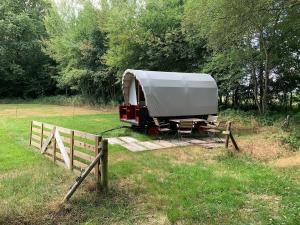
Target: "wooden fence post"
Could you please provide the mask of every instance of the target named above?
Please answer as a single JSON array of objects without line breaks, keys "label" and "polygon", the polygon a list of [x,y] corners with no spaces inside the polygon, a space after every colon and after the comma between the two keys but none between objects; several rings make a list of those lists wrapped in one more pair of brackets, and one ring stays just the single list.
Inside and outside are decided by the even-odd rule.
[{"label": "wooden fence post", "polygon": [[235,148],[235,150],[240,151],[240,150],[231,132],[230,133],[230,138]]},{"label": "wooden fence post", "polygon": [[[100,160],[98,160],[95,166],[95,172],[96,188],[98,190],[100,190],[100,184],[101,180],[99,168],[100,164]],[[100,152],[100,148],[101,136],[95,136],[95,156],[97,156]]]},{"label": "wooden fence post", "polygon": [[101,180],[101,189],[105,191],[105,193],[108,189],[108,141],[109,140],[106,139],[102,140],[102,144],[101,149],[102,153],[101,155],[100,162]]},{"label": "wooden fence post", "polygon": [[226,132],[227,131],[226,137],[225,148],[228,148],[229,142],[229,138],[231,131],[231,121],[228,121],[227,124]]},{"label": "wooden fence post", "polygon": [[240,151],[240,150],[232,134],[231,127],[231,123],[232,125],[231,121],[228,121],[227,126],[227,128],[225,132],[223,133],[227,135],[226,136],[225,148],[228,148],[229,144],[229,139],[231,140],[234,146],[235,150]]},{"label": "wooden fence post", "polygon": [[41,127],[41,132],[40,136],[41,134],[40,145],[40,149],[42,149],[43,143],[43,135],[44,129],[44,125],[42,122]]},{"label": "wooden fence post", "polygon": [[53,140],[53,160],[55,164],[56,161],[56,140],[54,136],[52,142]]},{"label": "wooden fence post", "polygon": [[79,186],[82,182],[87,176],[99,161],[101,156],[99,153],[92,162],[84,171],[75,181],[75,183],[73,184],[64,198],[64,202],[69,200]]},{"label": "wooden fence post", "polygon": [[70,170],[73,170],[73,166],[74,152],[74,130],[71,131],[70,144]]},{"label": "wooden fence post", "polygon": [[29,141],[29,145],[31,145],[32,137],[32,131],[33,121],[31,121],[30,126],[30,134]]}]

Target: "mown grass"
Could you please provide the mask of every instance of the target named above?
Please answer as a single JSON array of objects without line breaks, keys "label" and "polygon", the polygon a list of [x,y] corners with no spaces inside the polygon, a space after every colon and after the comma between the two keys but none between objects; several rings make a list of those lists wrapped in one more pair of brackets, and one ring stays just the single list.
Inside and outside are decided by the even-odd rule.
[{"label": "mown grass", "polygon": [[[0,117],[0,224],[298,224],[300,220],[300,175],[299,168],[279,169],[272,168],[266,164],[242,155],[230,156],[222,149],[207,150],[196,147],[189,147],[138,153],[132,153],[116,145],[109,146],[109,184],[110,190],[107,195],[100,194],[93,191],[93,180],[91,176],[79,189],[68,204],[60,205],[60,201],[74,180],[76,175],[54,164],[32,148],[28,146],[28,136],[29,122],[33,119],[58,125],[94,133],[99,133],[112,127],[120,125],[116,113],[100,113],[91,115],[57,116],[31,116],[14,118],[8,115]],[[126,129],[110,132],[106,136],[118,136],[129,135],[141,139],[149,139],[145,135]],[[39,105],[39,107],[47,111],[47,106]],[[18,109],[23,109],[21,104]]]}]

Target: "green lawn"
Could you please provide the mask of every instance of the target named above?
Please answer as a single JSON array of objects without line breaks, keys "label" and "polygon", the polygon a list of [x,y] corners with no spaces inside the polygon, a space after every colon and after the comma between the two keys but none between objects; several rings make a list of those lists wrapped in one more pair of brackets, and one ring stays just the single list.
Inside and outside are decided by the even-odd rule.
[{"label": "green lawn", "polygon": [[[66,111],[71,109],[58,106],[36,105],[1,105],[0,110],[12,109],[1,114],[0,125],[0,224],[299,224],[300,218],[300,168],[279,169],[271,167],[267,164],[242,155],[230,157],[223,149],[208,150],[197,147],[189,147],[139,153],[132,153],[119,146],[109,146],[109,193],[105,195],[98,194],[93,191],[93,179],[91,178],[81,186],[68,204],[60,205],[61,200],[77,175],[55,165],[33,148],[28,146],[28,139],[29,123],[32,119],[93,133],[98,133],[112,127],[120,125],[117,113],[101,112],[97,114],[93,111],[90,116],[87,109],[83,115],[74,114],[66,115]],[[129,135],[141,139],[149,139],[142,134],[126,129],[122,129],[107,134],[107,136],[118,136]],[[29,108],[33,113],[22,116],[22,111]],[[56,116],[60,109],[63,116]],[[13,114],[17,106],[18,113]],[[40,112],[46,112],[44,117]]]}]

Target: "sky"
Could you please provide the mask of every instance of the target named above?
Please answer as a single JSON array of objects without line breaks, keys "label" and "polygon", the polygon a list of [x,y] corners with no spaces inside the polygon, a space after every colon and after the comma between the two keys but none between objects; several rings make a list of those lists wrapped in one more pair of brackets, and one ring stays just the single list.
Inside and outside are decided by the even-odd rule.
[{"label": "sky", "polygon": [[[77,3],[80,1],[74,0],[53,0],[58,7],[61,3],[63,3],[70,2],[68,3],[74,5],[74,9],[75,8],[81,9],[82,8],[80,3]],[[97,8],[101,7],[100,6],[100,1],[102,0],[90,0],[91,3]]]}]

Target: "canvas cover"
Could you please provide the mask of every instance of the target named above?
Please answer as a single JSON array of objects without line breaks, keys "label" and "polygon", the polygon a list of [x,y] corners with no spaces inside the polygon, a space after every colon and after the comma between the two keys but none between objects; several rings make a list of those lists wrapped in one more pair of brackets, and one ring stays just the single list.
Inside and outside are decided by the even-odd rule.
[{"label": "canvas cover", "polygon": [[218,91],[216,82],[209,74],[195,73],[188,73],[166,72],[135,70],[128,69],[123,73],[122,85],[125,104],[129,104],[130,88],[133,79],[138,80],[144,93],[146,106],[148,107],[149,115],[153,117],[165,117],[190,116],[216,114],[218,109]]}]

